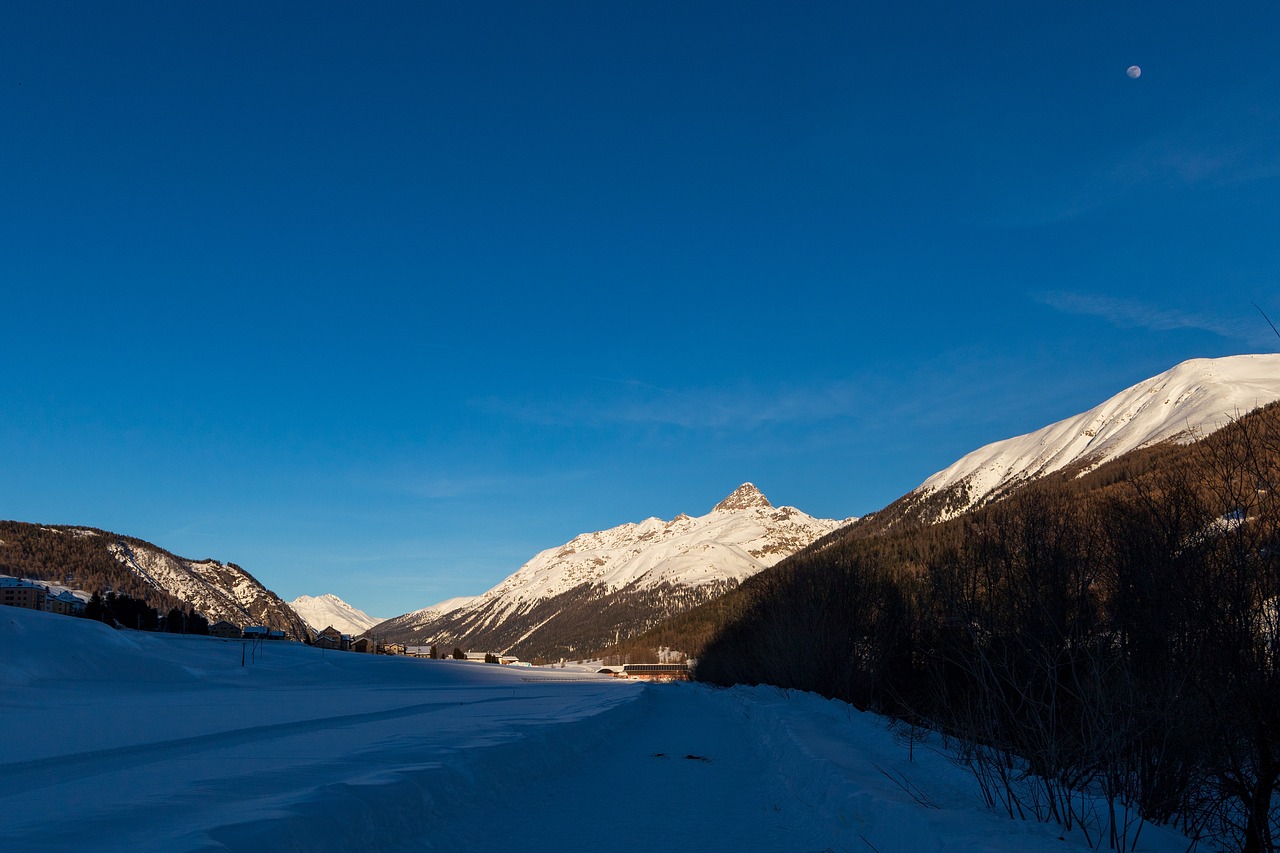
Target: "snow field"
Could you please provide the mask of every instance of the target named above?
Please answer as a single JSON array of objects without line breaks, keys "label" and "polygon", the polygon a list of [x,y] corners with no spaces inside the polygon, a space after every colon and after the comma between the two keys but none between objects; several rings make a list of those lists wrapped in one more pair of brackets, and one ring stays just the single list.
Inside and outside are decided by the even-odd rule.
[{"label": "snow field", "polygon": [[[275,851],[408,853],[412,851],[787,851],[1025,851],[1082,849],[1082,839],[1053,825],[1011,821],[982,807],[973,778],[945,758],[935,737],[907,749],[881,718],[817,696],[765,687],[720,689],[695,684],[643,685],[565,669],[529,669],[327,652],[290,643],[263,643],[256,655],[240,641],[114,631],[94,622],[0,607],[0,725],[8,735],[0,752],[0,851]],[[1167,831],[1146,827],[1140,851],[1183,851],[1187,841]]]},{"label": "snow field", "polygon": [[552,724],[559,726],[627,704],[639,694],[639,685],[586,676],[545,678],[544,673],[449,661],[430,661],[328,652],[290,643],[265,643],[240,666],[245,644],[208,638],[114,631],[98,623],[5,607],[0,613],[0,724],[10,736],[0,757],[0,850],[381,850],[431,827],[437,806],[436,791],[453,797],[460,784],[448,780],[484,749]]}]

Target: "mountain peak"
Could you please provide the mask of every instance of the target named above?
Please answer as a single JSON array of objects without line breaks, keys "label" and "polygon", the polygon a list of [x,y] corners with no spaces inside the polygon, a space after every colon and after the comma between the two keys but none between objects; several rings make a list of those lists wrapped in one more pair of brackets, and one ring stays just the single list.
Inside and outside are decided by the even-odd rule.
[{"label": "mountain peak", "polygon": [[359,634],[384,620],[367,615],[331,592],[315,596],[303,595],[290,602],[290,606],[313,630],[320,631],[329,625],[344,633]]},{"label": "mountain peak", "polygon": [[768,500],[753,484],[748,482],[740,486],[713,508],[713,512],[738,510],[753,508],[772,508],[772,504]]}]

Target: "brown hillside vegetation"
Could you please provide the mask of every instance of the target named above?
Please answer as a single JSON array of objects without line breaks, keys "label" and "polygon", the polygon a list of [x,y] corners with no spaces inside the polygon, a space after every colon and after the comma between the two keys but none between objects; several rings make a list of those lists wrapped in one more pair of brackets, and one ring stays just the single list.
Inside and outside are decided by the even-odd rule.
[{"label": "brown hillside vegetation", "polygon": [[1280,455],[1280,405],[1244,417],[1192,446],[1162,445],[1125,456],[1079,478],[1068,471],[1032,484],[985,508],[933,527],[900,518],[890,525],[858,524],[756,577],[689,625],[705,630],[721,618],[699,655],[697,677],[716,684],[761,683],[811,690],[961,737],[990,806],[1075,826],[1084,818],[1070,792],[1087,787],[1104,795],[1110,807],[1103,844],[1123,849],[1133,840],[1134,818],[1176,822],[1190,834],[1230,850],[1275,850],[1278,824],[1272,797],[1280,785]]},{"label": "brown hillside vegetation", "polygon": [[108,544],[118,541],[160,550],[146,542],[92,528],[32,524],[18,521],[0,521],[0,573],[56,583],[91,592],[117,591],[146,602],[149,606],[164,611],[185,604],[175,597],[157,589],[130,571],[108,551]]}]

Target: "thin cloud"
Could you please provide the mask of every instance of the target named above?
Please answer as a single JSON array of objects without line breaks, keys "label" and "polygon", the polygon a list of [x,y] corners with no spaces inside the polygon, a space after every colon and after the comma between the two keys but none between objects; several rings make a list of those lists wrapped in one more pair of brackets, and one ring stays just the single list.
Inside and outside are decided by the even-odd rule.
[{"label": "thin cloud", "polygon": [[431,500],[441,500],[480,496],[519,495],[546,488],[548,480],[563,482],[581,478],[581,474],[574,472],[562,472],[554,475],[545,474],[529,475],[510,473],[478,474],[427,474],[401,483],[402,490],[416,497]]},{"label": "thin cloud", "polygon": [[1098,317],[1122,329],[1144,329],[1152,331],[1200,330],[1224,337],[1249,339],[1255,336],[1249,333],[1250,327],[1243,321],[1234,321],[1155,306],[1136,300],[1072,292],[1052,291],[1033,295],[1036,301],[1064,313]]},{"label": "thin cloud", "polygon": [[635,382],[612,382],[618,388],[590,399],[527,402],[490,398],[474,401],[475,405],[491,412],[539,424],[568,426],[620,424],[669,426],[692,430],[750,430],[776,424],[809,424],[849,417],[871,402],[869,393],[851,383],[835,383],[811,387],[760,387],[671,389]]},{"label": "thin cloud", "polygon": [[1280,113],[1269,107],[1252,106],[1243,96],[1194,116],[1175,129],[1153,137],[1121,154],[1116,159],[1064,178],[1062,182],[1040,188],[1035,195],[1058,200],[1035,212],[1029,211],[1018,219],[1019,224],[1039,225],[1070,220],[1119,203],[1140,193],[1170,193],[1198,189],[1218,189],[1280,179]]}]

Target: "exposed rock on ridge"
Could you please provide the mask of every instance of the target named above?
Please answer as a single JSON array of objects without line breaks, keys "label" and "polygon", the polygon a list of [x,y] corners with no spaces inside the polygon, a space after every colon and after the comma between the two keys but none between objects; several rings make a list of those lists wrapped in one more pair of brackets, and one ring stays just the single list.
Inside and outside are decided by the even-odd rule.
[{"label": "exposed rock on ridge", "polygon": [[743,484],[713,508],[712,512],[721,512],[754,508],[773,508],[768,499],[750,482]]},{"label": "exposed rock on ridge", "polygon": [[117,540],[107,544],[108,550],[121,564],[156,588],[169,593],[188,603],[212,622],[224,620],[240,626],[261,625],[281,631],[291,638],[302,640],[308,636],[307,626],[289,606],[238,565],[211,560],[190,561],[176,556],[155,546],[135,540]]}]

